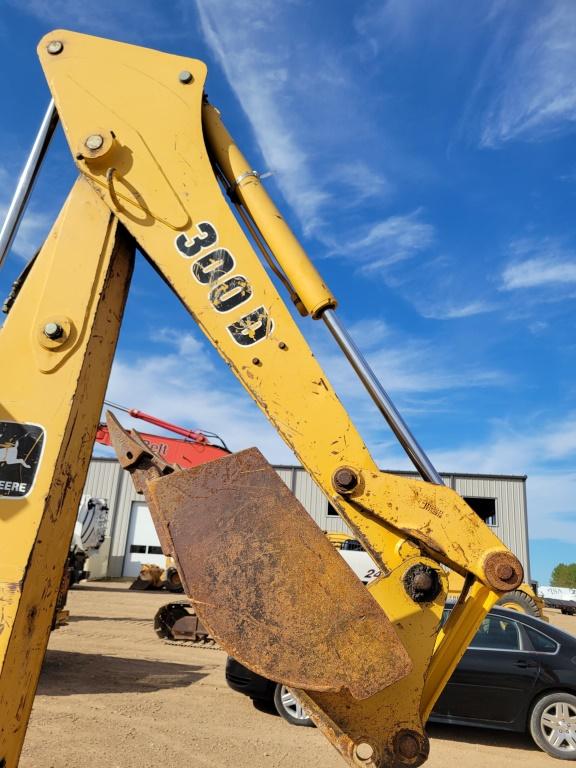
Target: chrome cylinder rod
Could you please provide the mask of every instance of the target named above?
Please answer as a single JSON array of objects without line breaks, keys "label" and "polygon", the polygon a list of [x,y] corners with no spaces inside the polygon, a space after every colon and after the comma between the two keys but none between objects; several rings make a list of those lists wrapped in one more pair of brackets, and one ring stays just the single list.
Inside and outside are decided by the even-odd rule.
[{"label": "chrome cylinder rod", "polygon": [[424,480],[442,486],[443,480],[422,448],[414,437],[390,398],[380,383],[367,362],[346,330],[340,323],[334,311],[329,308],[322,313],[322,318],[344,354],[350,363],[407,454]]},{"label": "chrome cylinder rod", "polygon": [[0,233],[0,268],[12,245],[43,159],[45,155],[51,139],[58,122],[58,116],[53,98],[48,107],[28,158],[19,180]]}]

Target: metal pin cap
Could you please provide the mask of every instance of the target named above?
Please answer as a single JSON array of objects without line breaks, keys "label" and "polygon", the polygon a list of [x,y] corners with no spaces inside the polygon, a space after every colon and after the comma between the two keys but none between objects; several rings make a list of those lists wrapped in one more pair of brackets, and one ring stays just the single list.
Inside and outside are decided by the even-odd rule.
[{"label": "metal pin cap", "polygon": [[46,337],[52,340],[60,339],[64,335],[64,331],[63,327],[59,324],[55,322],[49,322],[44,325],[43,332]]},{"label": "metal pin cap", "polygon": [[104,143],[104,139],[102,135],[98,134],[92,134],[86,138],[85,143],[86,148],[90,150],[95,151],[101,148]]},{"label": "metal pin cap", "polygon": [[47,48],[48,53],[52,55],[56,55],[62,52],[64,46],[62,42],[58,40],[53,40],[48,43]]}]

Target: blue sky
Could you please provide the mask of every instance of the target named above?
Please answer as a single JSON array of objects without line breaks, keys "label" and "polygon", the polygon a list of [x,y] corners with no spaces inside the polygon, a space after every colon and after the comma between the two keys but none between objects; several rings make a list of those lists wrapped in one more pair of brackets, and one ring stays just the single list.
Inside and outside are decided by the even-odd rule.
[{"label": "blue sky", "polygon": [[[96,6],[83,0],[0,0],[0,102],[0,208],[5,207],[49,97],[35,51],[38,39],[52,28],[63,27],[203,59],[209,66],[207,91],[256,169],[271,172],[268,187],[341,302],[339,312],[437,467],[444,471],[527,474],[533,576],[545,584],[556,562],[576,560],[576,431],[574,311],[576,288],[576,240],[572,223],[576,192],[576,4],[571,0],[488,0],[477,4],[443,0],[360,0],[348,3],[305,0],[173,0],[168,2],[103,0]],[[190,319],[140,257],[109,389],[109,398],[182,424],[219,432],[234,450],[257,444],[272,462],[293,462],[293,457],[200,335]],[[371,404],[353,380],[322,325],[308,320],[302,327],[381,466],[404,469],[408,464]],[[61,134],[51,150],[21,232],[0,281],[1,295],[46,233],[76,174]]]}]

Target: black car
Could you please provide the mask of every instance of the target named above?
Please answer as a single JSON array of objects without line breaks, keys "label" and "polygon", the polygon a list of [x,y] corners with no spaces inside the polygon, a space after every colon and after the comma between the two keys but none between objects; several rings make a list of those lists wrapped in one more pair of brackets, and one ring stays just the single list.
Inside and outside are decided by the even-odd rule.
[{"label": "black car", "polygon": [[[513,611],[494,608],[486,617],[435,706],[430,721],[493,728],[520,732],[529,731],[537,745],[554,757],[576,760],[576,638],[536,618]],[[226,679],[230,687],[257,700],[273,703],[280,715],[293,724],[313,725],[297,700],[289,690],[250,671],[230,657],[226,667]],[[451,607],[446,607],[445,618],[449,613]]]}]

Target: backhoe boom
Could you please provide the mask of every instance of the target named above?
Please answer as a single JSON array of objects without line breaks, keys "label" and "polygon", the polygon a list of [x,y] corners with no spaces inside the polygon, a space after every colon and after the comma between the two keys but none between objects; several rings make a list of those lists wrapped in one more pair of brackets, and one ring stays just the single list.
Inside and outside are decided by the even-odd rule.
[{"label": "backhoe boom", "polygon": [[[0,354],[16,360],[0,414],[2,421],[39,424],[45,443],[33,492],[22,500],[0,496],[0,520],[9,537],[0,538],[0,757],[8,768],[16,766],[47,637],[47,617],[55,595],[50,575],[63,551],[42,562],[36,555],[40,537],[63,535],[71,523],[53,503],[53,484],[64,483],[71,498],[79,495],[104,394],[105,378],[87,392],[82,359],[110,364],[129,273],[129,256],[113,258],[115,241],[135,242],[167,283],[383,571],[367,593],[322,534],[317,537],[304,510],[274,478],[261,454],[248,450],[181,473],[159,464],[145,446],[119,438],[119,458],[125,467],[150,472],[142,481],[151,507],[202,620],[227,650],[281,682],[295,687],[320,728],[351,766],[419,766],[429,754],[424,724],[435,701],[483,617],[500,596],[522,582],[521,564],[455,492],[443,486],[437,473],[335,317],[336,300],[315,269],[204,95],[206,68],[200,61],[58,30],[41,40],[39,53],[81,180],[18,296],[0,338]],[[235,204],[300,313],[325,321],[427,483],[380,472],[237,219],[225,191]],[[466,587],[445,628],[439,631],[446,590],[444,565],[466,577]],[[102,330],[94,305],[110,291],[118,294]],[[294,625],[310,643],[310,660],[294,653]],[[202,501],[209,497],[220,501],[213,520],[202,515]],[[253,635],[269,649],[264,660],[245,640]],[[229,568],[222,570],[216,542],[225,542]],[[299,582],[288,570],[288,559],[303,563]],[[61,458],[73,443],[77,464]],[[55,340],[46,336],[47,325],[59,329]],[[249,548],[240,547],[236,525]],[[22,691],[22,700],[14,704],[14,690]]]}]

